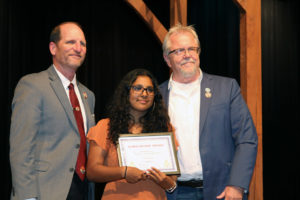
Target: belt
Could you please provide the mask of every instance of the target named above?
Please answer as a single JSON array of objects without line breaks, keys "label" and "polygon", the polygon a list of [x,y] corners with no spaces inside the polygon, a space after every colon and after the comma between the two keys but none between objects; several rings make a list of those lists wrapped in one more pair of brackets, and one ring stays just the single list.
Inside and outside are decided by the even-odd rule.
[{"label": "belt", "polygon": [[202,188],[203,186],[203,180],[190,180],[188,181],[177,181],[177,185],[179,186],[183,186],[197,188]]}]

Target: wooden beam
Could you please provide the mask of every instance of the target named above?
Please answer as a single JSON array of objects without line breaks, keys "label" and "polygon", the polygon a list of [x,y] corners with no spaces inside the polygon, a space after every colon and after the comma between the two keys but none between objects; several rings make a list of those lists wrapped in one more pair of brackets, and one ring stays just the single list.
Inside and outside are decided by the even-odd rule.
[{"label": "wooden beam", "polygon": [[249,200],[263,200],[263,179],[262,146],[262,96],[261,53],[261,0],[232,0],[240,7],[240,67],[241,87],[242,93],[246,101],[254,121],[258,135],[258,151],[255,168],[250,187]]},{"label": "wooden beam", "polygon": [[[141,17],[154,33],[160,42],[163,43],[164,38],[167,33],[167,30],[142,0],[125,0],[139,15]],[[177,23],[181,23],[183,25],[187,25],[187,0],[170,0],[170,25],[171,27],[177,24]]]},{"label": "wooden beam", "polygon": [[145,22],[150,28],[153,32],[159,41],[159,42],[163,43],[164,38],[167,33],[167,29],[166,29],[152,12],[146,5],[143,0],[125,0],[142,18]]},{"label": "wooden beam", "polygon": [[171,27],[179,23],[183,25],[187,25],[187,0],[170,0],[170,27]]}]

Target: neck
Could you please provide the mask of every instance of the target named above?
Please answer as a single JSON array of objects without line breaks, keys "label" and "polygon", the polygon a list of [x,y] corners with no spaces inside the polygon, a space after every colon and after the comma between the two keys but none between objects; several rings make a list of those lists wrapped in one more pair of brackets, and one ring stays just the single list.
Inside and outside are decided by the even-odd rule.
[{"label": "neck", "polygon": [[144,112],[137,111],[132,109],[130,112],[131,116],[132,116],[134,121],[132,122],[135,124],[139,124],[140,118],[144,116],[146,113],[146,111]]},{"label": "neck", "polygon": [[188,76],[184,76],[180,74],[181,75],[176,76],[176,74],[173,74],[172,79],[177,82],[186,84],[196,81],[200,76],[200,72],[201,74],[200,68],[194,75]]},{"label": "neck", "polygon": [[62,66],[55,64],[54,63],[55,68],[67,78],[67,79],[71,81],[73,80],[76,73],[76,70],[62,67]]},{"label": "neck", "polygon": [[136,124],[136,123],[132,125],[129,130],[130,133],[135,134],[141,133],[143,128],[141,124]]},{"label": "neck", "polygon": [[174,77],[173,80],[180,83],[184,83],[187,84],[195,81],[195,79],[196,81],[198,77],[188,77],[178,78]]}]

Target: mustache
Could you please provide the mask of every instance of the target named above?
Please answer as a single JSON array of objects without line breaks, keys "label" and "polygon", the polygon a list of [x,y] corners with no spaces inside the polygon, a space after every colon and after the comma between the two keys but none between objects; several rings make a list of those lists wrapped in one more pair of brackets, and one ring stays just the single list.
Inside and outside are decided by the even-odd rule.
[{"label": "mustache", "polygon": [[187,63],[191,63],[195,64],[196,61],[194,59],[190,58],[185,60],[184,60],[179,64],[183,65]]}]

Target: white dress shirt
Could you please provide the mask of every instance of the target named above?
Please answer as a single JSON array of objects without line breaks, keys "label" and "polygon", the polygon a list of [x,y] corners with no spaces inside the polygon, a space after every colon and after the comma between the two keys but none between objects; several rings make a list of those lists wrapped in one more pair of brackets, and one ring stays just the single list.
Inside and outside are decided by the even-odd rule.
[{"label": "white dress shirt", "polygon": [[172,124],[175,128],[175,132],[177,139],[179,143],[178,154],[178,158],[180,167],[181,175],[178,179],[180,181],[185,181],[193,179],[199,180],[199,179],[203,180],[202,165],[200,156],[199,143],[200,106],[200,89],[202,77],[202,73],[201,71],[198,79],[191,83],[186,84],[177,82],[172,79],[172,74],[169,83],[169,88],[170,92],[169,99],[169,108],[168,108],[170,119]]},{"label": "white dress shirt", "polygon": [[59,77],[60,78],[67,95],[71,105],[71,102],[69,96],[69,90],[68,85],[69,87],[70,83],[73,83],[75,92],[79,102],[83,119],[84,123],[84,129],[86,134],[87,132],[87,123],[85,111],[84,104],[83,104],[79,90],[77,86],[76,77],[76,73],[72,81],[70,82],[62,73],[57,70],[55,66],[54,67]]}]

